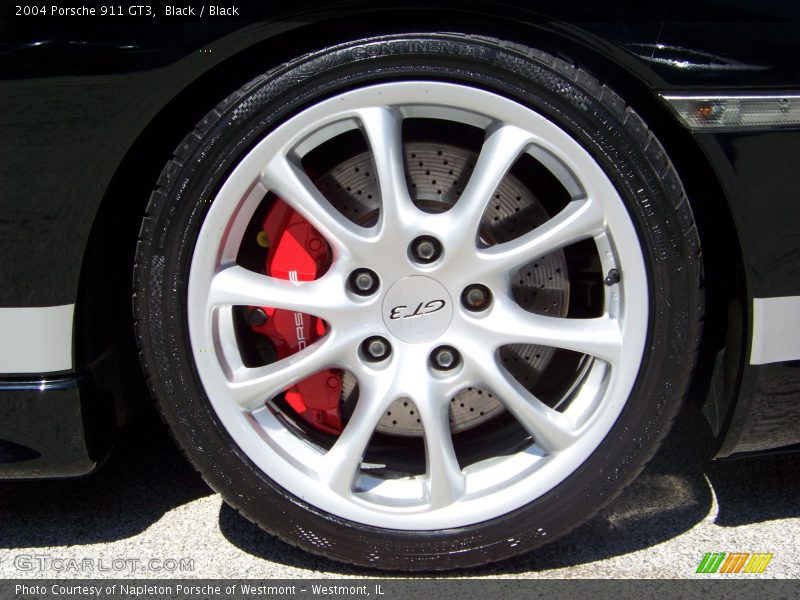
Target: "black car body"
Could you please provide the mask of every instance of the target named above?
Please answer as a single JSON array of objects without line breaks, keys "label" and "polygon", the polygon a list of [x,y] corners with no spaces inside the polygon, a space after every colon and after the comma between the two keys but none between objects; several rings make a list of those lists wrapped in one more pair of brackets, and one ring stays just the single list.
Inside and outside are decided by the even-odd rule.
[{"label": "black car body", "polygon": [[[531,44],[572,59],[601,77],[630,102],[658,135],[686,187],[704,250],[707,295],[705,329],[695,386],[705,393],[705,412],[718,439],[717,458],[784,449],[800,443],[800,216],[796,178],[800,170],[800,40],[797,7],[789,3],[663,1],[632,7],[627,2],[579,3],[555,9],[543,2],[454,3],[433,9],[413,3],[303,3],[267,9],[259,3],[238,4],[239,17],[169,18],[159,5],[153,18],[126,12],[122,17],[16,16],[14,6],[4,6],[0,39],[0,407],[0,478],[80,476],[93,472],[108,457],[116,426],[126,422],[144,394],[131,325],[130,288],[138,231],[148,196],[173,148],[213,104],[251,78],[306,52],[362,36],[412,31],[457,31]],[[679,115],[680,102],[720,102],[753,98],[783,104],[794,116],[781,123],[744,122],[690,126]]]}]

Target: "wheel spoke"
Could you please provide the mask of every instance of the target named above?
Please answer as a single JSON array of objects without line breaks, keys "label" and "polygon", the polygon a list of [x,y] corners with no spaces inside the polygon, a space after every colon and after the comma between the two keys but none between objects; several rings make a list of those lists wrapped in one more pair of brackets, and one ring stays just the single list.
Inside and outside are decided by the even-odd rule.
[{"label": "wheel spoke", "polygon": [[410,213],[416,213],[417,209],[412,202],[407,188],[402,143],[402,117],[399,111],[384,107],[376,107],[359,111],[359,115],[375,164],[381,195],[381,229],[388,227],[397,227],[409,220]]},{"label": "wheel spoke", "polygon": [[348,303],[344,290],[344,283],[329,274],[318,280],[297,283],[265,276],[236,265],[224,269],[215,275],[212,280],[209,292],[209,307],[237,305],[250,306],[264,306],[310,314],[329,321],[335,321],[336,315],[342,311]]},{"label": "wheel spoke", "polygon": [[449,403],[439,401],[429,390],[428,397],[422,399],[418,396],[414,399],[423,425],[427,468],[426,490],[430,507],[435,508],[449,505],[456,501],[464,494],[466,482],[456,457],[449,422]]},{"label": "wheel spoke", "polygon": [[591,198],[571,201],[564,209],[549,220],[526,234],[508,242],[490,247],[477,253],[483,269],[494,271],[512,271],[523,266],[533,260],[582,240],[591,238],[602,232],[604,216],[600,202]]},{"label": "wheel spoke", "polygon": [[344,430],[334,445],[326,454],[321,462],[318,472],[321,480],[334,490],[343,495],[349,495],[352,491],[352,485],[373,434],[381,418],[394,399],[387,385],[389,377],[373,376],[359,380],[359,396],[353,413]]},{"label": "wheel spoke", "polygon": [[325,337],[291,356],[267,365],[255,368],[242,367],[234,371],[232,378],[228,380],[227,385],[229,392],[239,407],[246,411],[252,411],[262,407],[264,403],[303,379],[324,369],[339,367],[343,349],[348,341],[330,333]]},{"label": "wheel spoke", "polygon": [[493,129],[485,140],[471,176],[463,192],[454,209],[454,222],[459,223],[459,234],[464,236],[465,241],[473,244],[483,215],[492,195],[515,162],[532,140],[531,134],[514,126],[504,125]]},{"label": "wheel spoke", "polygon": [[515,417],[518,421],[533,437],[537,444],[549,452],[556,452],[564,449],[574,442],[576,438],[570,420],[565,415],[548,407],[517,381],[504,369],[498,365],[493,355],[478,363],[478,368],[483,385],[487,386]]},{"label": "wheel spoke", "polygon": [[490,314],[484,319],[475,319],[475,324],[482,329],[487,338],[494,340],[494,347],[515,343],[537,345],[559,348],[597,357],[615,366],[619,364],[619,359],[622,349],[622,334],[619,322],[605,315],[601,317],[585,319],[550,317],[528,312],[509,299],[497,301]]},{"label": "wheel spoke", "polygon": [[365,230],[355,225],[334,208],[316,187],[301,168],[285,157],[280,156],[273,159],[261,173],[261,183],[309,221],[340,253],[347,252],[364,240]]}]

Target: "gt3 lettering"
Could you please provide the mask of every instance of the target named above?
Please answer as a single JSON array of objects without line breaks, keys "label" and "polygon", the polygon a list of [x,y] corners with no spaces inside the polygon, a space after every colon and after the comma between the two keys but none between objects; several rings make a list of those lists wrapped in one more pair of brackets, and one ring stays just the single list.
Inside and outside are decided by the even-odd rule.
[{"label": "gt3 lettering", "polygon": [[390,319],[394,320],[402,318],[404,319],[427,315],[438,311],[445,307],[446,302],[440,299],[428,301],[427,303],[419,303],[413,312],[404,312],[404,309],[410,308],[406,305],[400,305],[391,309],[390,315]]}]

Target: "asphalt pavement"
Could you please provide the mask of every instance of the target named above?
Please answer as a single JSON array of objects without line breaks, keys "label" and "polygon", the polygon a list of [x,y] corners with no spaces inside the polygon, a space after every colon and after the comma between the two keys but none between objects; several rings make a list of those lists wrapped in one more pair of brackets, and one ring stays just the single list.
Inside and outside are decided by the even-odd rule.
[{"label": "asphalt pavement", "polygon": [[[145,418],[126,429],[112,458],[98,473],[80,480],[0,482],[0,578],[148,577],[247,578],[345,578],[388,575],[340,564],[307,554],[265,534],[222,502],[189,466],[157,419]],[[677,578],[712,577],[694,572],[706,552],[768,552],[774,555],[761,577],[800,578],[800,454],[778,455],[723,462],[708,462],[713,448],[710,431],[695,405],[686,406],[663,446],[639,478],[615,502],[578,530],[538,551],[499,564],[457,573],[458,576],[506,578]]]}]

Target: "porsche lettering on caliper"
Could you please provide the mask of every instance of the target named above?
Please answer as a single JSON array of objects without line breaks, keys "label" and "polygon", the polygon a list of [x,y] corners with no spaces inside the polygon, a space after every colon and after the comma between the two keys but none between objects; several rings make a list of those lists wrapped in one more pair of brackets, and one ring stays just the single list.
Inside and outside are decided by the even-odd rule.
[{"label": "porsche lettering on caliper", "polygon": [[[271,277],[288,280],[296,284],[316,279],[325,271],[330,260],[330,248],[322,236],[298,213],[281,200],[277,199],[265,217],[259,234],[260,244],[268,248],[265,260],[265,272]],[[284,391],[284,399],[303,420],[320,430],[330,434],[339,434],[343,427],[340,409],[340,400],[342,385],[342,372],[338,369],[325,369],[298,382]],[[302,312],[258,306],[266,317],[264,321],[250,326],[251,330],[268,338],[275,349],[276,358],[280,360],[303,350],[327,333],[328,325],[320,318]]]}]

